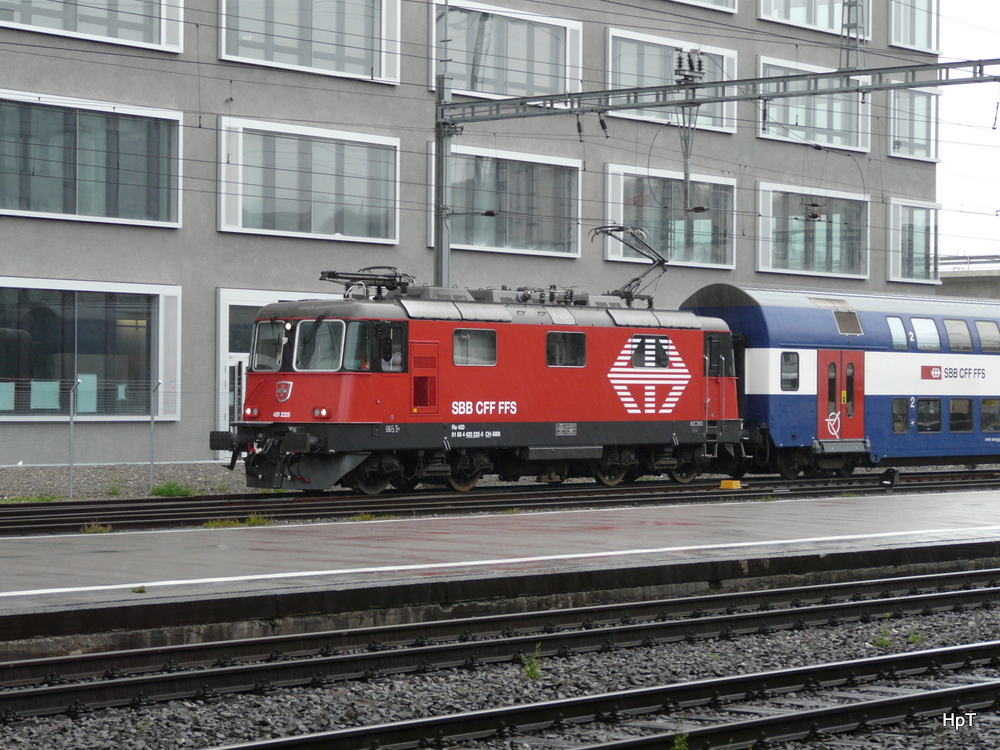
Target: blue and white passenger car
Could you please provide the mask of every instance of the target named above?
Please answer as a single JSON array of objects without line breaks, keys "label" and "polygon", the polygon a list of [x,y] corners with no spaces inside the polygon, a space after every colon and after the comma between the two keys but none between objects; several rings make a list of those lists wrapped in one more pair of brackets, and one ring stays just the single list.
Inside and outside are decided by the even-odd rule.
[{"label": "blue and white passenger car", "polygon": [[954,298],[856,294],[715,284],[697,291],[681,306],[701,315],[725,319],[734,333],[742,412],[748,433],[743,471],[777,471],[790,479],[803,471],[849,473],[857,466],[1000,463],[1000,302]]}]

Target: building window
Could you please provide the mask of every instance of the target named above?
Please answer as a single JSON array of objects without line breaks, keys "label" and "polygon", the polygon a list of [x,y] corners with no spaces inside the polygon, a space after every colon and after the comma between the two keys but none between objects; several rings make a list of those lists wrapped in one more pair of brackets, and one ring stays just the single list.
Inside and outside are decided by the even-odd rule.
[{"label": "building window", "polygon": [[890,205],[889,270],[889,280],[936,283],[939,277],[938,270],[937,229],[938,206],[934,204],[907,204],[893,200]]},{"label": "building window", "polygon": [[939,14],[938,0],[892,0],[892,44],[928,52],[935,52],[938,48]]},{"label": "building window", "polygon": [[934,91],[914,89],[892,91],[892,119],[891,156],[929,161],[938,160],[938,108],[939,94]]},{"label": "building window", "polygon": [[434,60],[448,59],[447,71],[456,92],[496,97],[518,97],[555,94],[580,90],[582,25],[578,22],[523,13],[458,0],[435,5],[435,25],[438,49]]},{"label": "building window", "polygon": [[[760,0],[760,17],[764,19],[840,34],[843,21],[843,0]],[[860,12],[867,18],[871,17],[867,0],[862,0]]]},{"label": "building window", "polygon": [[575,257],[579,255],[578,226],[579,218],[579,161],[546,159],[508,152],[484,151],[464,147],[453,151],[450,161],[452,218],[451,223],[451,246],[466,249]]},{"label": "building window", "polygon": [[384,82],[399,82],[399,0],[226,0],[224,4],[223,31],[223,58],[277,67],[361,78]]},{"label": "building window", "polygon": [[719,10],[730,11],[735,12],[736,8],[736,0],[673,0],[676,2],[707,7]]},{"label": "building window", "polygon": [[586,334],[569,332],[548,332],[546,338],[546,364],[550,367],[586,367]]},{"label": "building window", "polygon": [[222,118],[220,125],[222,141],[222,230],[390,243],[396,241],[398,220],[398,139],[305,128],[291,128],[273,124]]},{"label": "building window", "polygon": [[868,235],[867,197],[826,191],[809,193],[799,192],[781,186],[761,184],[761,253],[758,270],[767,271],[864,278],[868,273],[867,242]]},{"label": "building window", "polygon": [[[868,123],[869,104],[861,95],[852,93],[842,94],[813,94],[800,97],[786,97],[774,99],[761,106],[761,137],[812,145],[816,144],[852,150],[867,151],[871,145]],[[773,77],[792,76],[809,73],[827,73],[828,69],[761,57],[761,77]],[[806,91],[812,87],[807,81],[780,81],[772,84],[764,83],[761,88],[763,94]],[[831,79],[818,82],[819,89],[839,86],[839,82]]]},{"label": "building window", "polygon": [[[640,228],[646,232],[646,241],[674,263],[704,266],[733,267],[733,235],[735,182],[724,178],[698,177],[691,180],[685,201],[685,183],[681,174],[656,170],[645,170],[640,173],[627,167],[608,165],[608,223]],[[609,260],[632,260],[646,262],[638,253],[616,241],[608,239],[605,257]]]},{"label": "building window", "polygon": [[163,117],[140,115],[138,110],[94,103],[94,109],[57,105],[65,100],[34,96],[31,103],[19,99],[26,95],[0,91],[0,212],[24,215],[42,215],[133,223],[176,223],[178,219],[179,151],[179,115]]},{"label": "building window", "polygon": [[[103,417],[149,415],[151,407],[156,414],[176,416],[177,374],[169,366],[177,363],[177,351],[168,351],[159,334],[161,318],[169,329],[168,340],[175,341],[179,322],[179,289],[129,285],[121,285],[137,291],[101,291],[111,285],[85,284],[82,289],[42,287],[42,282],[32,287],[17,285],[17,280],[8,279],[0,287],[0,415],[6,417],[42,418],[74,415]],[[162,390],[156,385],[166,377],[169,381]]]},{"label": "building window", "polygon": [[[730,80],[736,78],[736,52],[706,47],[696,44],[618,30],[610,30],[609,89],[632,88],[672,85],[676,82],[677,55],[697,47],[700,53],[700,63],[704,68],[706,82]],[[735,132],[736,114],[735,103],[708,103],[700,106],[697,111],[697,127]],[[667,105],[659,107],[616,111],[614,115],[678,124],[682,121],[680,111],[675,107]],[[645,97],[646,101],[663,101],[662,97],[650,94]]]},{"label": "building window", "polygon": [[495,366],[497,361],[497,340],[496,331],[483,329],[455,329],[453,336],[453,361],[455,365],[464,366]]},{"label": "building window", "polygon": [[181,48],[181,29],[182,3],[171,0],[117,0],[113,2],[53,2],[45,0],[30,0],[23,2],[12,0],[0,0],[0,25],[34,31],[141,47],[155,48],[179,52]]}]

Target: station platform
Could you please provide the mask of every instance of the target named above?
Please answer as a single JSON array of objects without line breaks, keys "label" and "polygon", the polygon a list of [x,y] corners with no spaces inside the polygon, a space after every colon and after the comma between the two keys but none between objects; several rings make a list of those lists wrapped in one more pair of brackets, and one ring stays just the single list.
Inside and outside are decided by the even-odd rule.
[{"label": "station platform", "polygon": [[783,576],[826,573],[829,580],[873,570],[872,577],[916,571],[990,567],[1000,559],[1000,507],[996,493],[975,491],[947,494],[864,496],[502,514],[245,527],[3,538],[0,545],[0,641],[91,632],[113,621],[116,628],[130,629],[338,614],[373,612],[386,609],[434,607],[452,612],[473,611],[472,602],[520,599],[526,609],[580,602],[582,591],[607,600],[613,591],[648,597],[750,586],[751,580],[781,586]]}]

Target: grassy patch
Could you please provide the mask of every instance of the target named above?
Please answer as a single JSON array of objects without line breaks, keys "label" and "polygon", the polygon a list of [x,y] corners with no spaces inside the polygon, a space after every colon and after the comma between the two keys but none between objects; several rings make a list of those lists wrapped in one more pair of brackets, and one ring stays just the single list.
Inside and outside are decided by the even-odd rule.
[{"label": "grassy patch", "polygon": [[242,526],[242,522],[234,518],[221,518],[219,519],[212,519],[206,522],[202,525],[206,528],[218,529],[221,528],[234,528]]},{"label": "grassy patch", "polygon": [[245,526],[267,526],[273,524],[273,519],[266,516],[261,516],[255,513],[253,513],[247,517],[244,523]]},{"label": "grassy patch", "polygon": [[80,529],[81,533],[108,533],[112,531],[112,526],[99,524],[97,522],[85,525]]},{"label": "grassy patch", "polygon": [[52,502],[62,499],[58,496],[53,496],[43,495],[41,496],[27,496],[9,497],[0,499],[0,503],[4,503],[8,504],[13,503],[33,503]]},{"label": "grassy patch", "polygon": [[172,480],[155,486],[151,491],[154,496],[167,497],[186,497],[192,494],[191,490],[177,482]]},{"label": "grassy patch", "polygon": [[541,665],[540,658],[541,644],[536,644],[534,655],[521,655],[522,668],[522,672],[525,678],[530,679],[537,679],[541,677]]},{"label": "grassy patch", "polygon": [[139,586],[131,589],[131,592],[137,594],[145,594],[146,592],[146,588],[143,584]]}]

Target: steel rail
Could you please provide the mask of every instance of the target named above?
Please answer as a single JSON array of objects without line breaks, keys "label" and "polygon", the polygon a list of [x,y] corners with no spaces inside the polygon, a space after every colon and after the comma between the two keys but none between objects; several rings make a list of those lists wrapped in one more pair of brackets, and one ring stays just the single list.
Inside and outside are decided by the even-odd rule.
[{"label": "steel rail", "polygon": [[[317,750],[322,747],[343,750],[368,750],[373,747],[405,750],[409,748],[443,746],[451,742],[508,737],[514,732],[526,732],[595,721],[620,722],[632,717],[726,703],[756,697],[882,680],[997,663],[1000,658],[1000,642],[992,642],[804,667],[616,692],[611,693],[355,728],[225,746],[216,750]],[[762,739],[795,739],[817,731],[830,732],[851,730],[865,722],[899,721],[907,717],[964,708],[981,708],[995,704],[1000,680],[985,680],[981,683],[797,712],[789,715],[729,723],[684,732],[690,746],[735,748],[748,747]],[[672,747],[677,731],[585,747],[624,750]]]},{"label": "steel rail", "polygon": [[[325,683],[390,673],[394,674],[464,666],[471,669],[490,663],[520,662],[522,654],[533,652],[541,658],[711,637],[732,638],[742,634],[837,624],[885,616],[900,617],[910,614],[928,614],[949,609],[968,610],[970,599],[990,608],[1000,599],[1000,587],[916,594],[884,599],[819,604],[813,607],[793,606],[781,609],[761,605],[756,611],[708,615],[699,612],[669,620],[661,616],[638,623],[628,616],[612,627],[583,624],[579,630],[565,631],[551,626],[525,634],[508,627],[498,637],[478,638],[465,633],[458,642],[429,643],[425,636],[395,649],[374,641],[363,651],[343,654],[335,651],[345,645],[323,635],[312,641],[312,648],[323,642],[320,651],[290,654],[276,649],[263,662],[237,663],[231,655],[218,656],[217,664],[208,664],[205,656],[216,656],[210,649],[184,647],[197,658],[185,668],[172,658],[186,649],[158,649],[160,666],[166,657],[169,663],[156,673],[128,674],[127,651],[104,655],[101,659],[112,662],[102,680],[67,682],[80,674],[60,676],[49,672],[44,685],[21,686],[25,681],[54,667],[56,660],[33,660],[0,664],[0,670],[7,675],[9,690],[0,691],[0,716],[41,715],[72,711],[74,706],[119,706],[146,700],[164,701],[180,698]],[[103,663],[93,657],[66,658],[62,664]],[[156,649],[143,649],[139,656],[147,666]],[[239,641],[233,651],[247,648]]]},{"label": "steel rail", "polygon": [[753,479],[737,490],[719,488],[718,480],[687,485],[656,481],[610,487],[581,483],[552,487],[513,485],[483,489],[466,494],[433,491],[396,495],[367,496],[344,493],[314,496],[298,494],[281,496],[257,495],[163,499],[88,501],[62,501],[43,503],[9,503],[0,505],[0,535],[5,536],[80,532],[85,526],[125,530],[200,526],[219,519],[244,522],[253,515],[266,522],[292,522],[370,514],[396,516],[585,507],[601,508],[663,503],[684,503],[735,500],[748,501],[765,498],[830,496],[850,491],[859,494],[879,494],[889,492],[934,492],[1000,488],[1000,472],[982,472],[969,475],[916,473],[902,476],[890,485],[879,474],[844,478],[829,477],[789,481],[766,478]]}]

